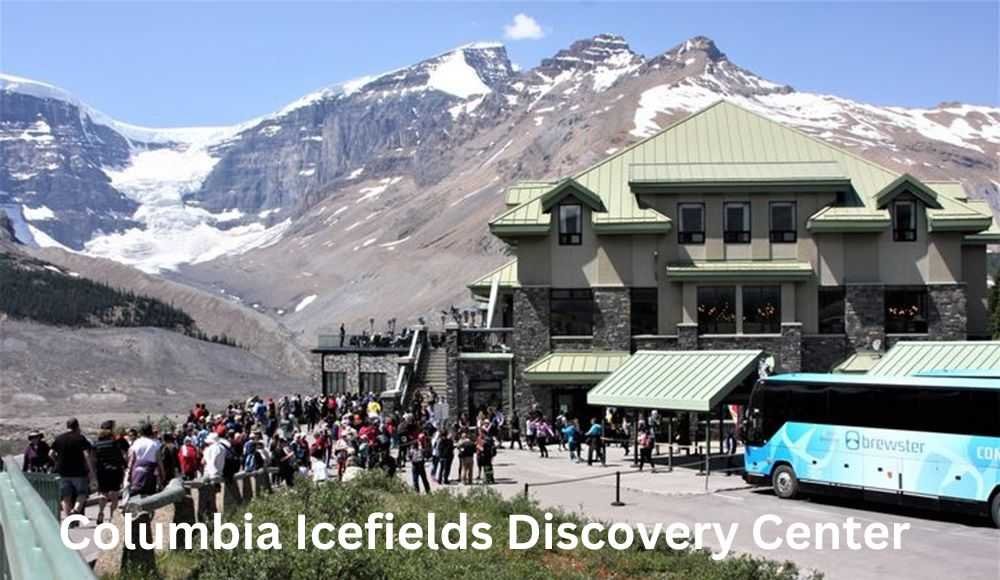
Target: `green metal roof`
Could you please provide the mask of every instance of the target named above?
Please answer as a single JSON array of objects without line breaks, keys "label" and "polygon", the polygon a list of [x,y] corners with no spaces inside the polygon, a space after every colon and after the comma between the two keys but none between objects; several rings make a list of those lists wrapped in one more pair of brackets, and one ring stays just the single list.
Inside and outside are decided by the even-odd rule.
[{"label": "green metal roof", "polygon": [[556,183],[552,181],[524,181],[516,183],[505,190],[505,204],[509,207],[517,206],[526,203],[531,200],[550,190]]},{"label": "green metal roof", "polygon": [[732,350],[728,351],[637,351],[616,371],[588,392],[588,403],[592,405],[704,412],[710,411],[755,370],[757,361],[764,351],[758,350]]},{"label": "green metal roof", "polygon": [[768,384],[815,385],[851,385],[885,387],[918,387],[922,389],[969,389],[1000,390],[1000,381],[982,377],[904,376],[895,375],[881,376],[875,376],[869,373],[865,374],[792,373],[772,375],[766,379]]},{"label": "green metal roof", "polygon": [[490,272],[468,285],[468,287],[474,294],[488,297],[493,283],[494,278],[498,278],[500,288],[512,288],[519,287],[517,259],[515,259]]},{"label": "green metal roof", "polygon": [[714,260],[668,264],[666,269],[668,277],[675,281],[682,280],[717,280],[735,278],[742,280],[782,280],[805,279],[812,277],[814,273],[810,263],[790,260]]},{"label": "green metal roof", "polygon": [[524,370],[526,380],[531,383],[586,383],[593,384],[598,382],[620,367],[629,357],[629,352],[610,351],[606,352],[594,351],[584,352],[554,352],[547,355],[530,365]]},{"label": "green metal roof", "polygon": [[734,190],[772,192],[778,187],[791,187],[796,189],[833,188],[837,190],[851,190],[850,180],[836,160],[823,161],[778,161],[730,162],[656,163],[638,163],[629,166],[629,182],[634,192],[653,193],[685,193],[699,191],[707,193],[725,193]]},{"label": "green metal roof", "polygon": [[882,353],[867,351],[860,351],[851,355],[832,369],[832,372],[837,373],[858,374],[867,372],[876,365],[883,355]]},{"label": "green metal roof", "polygon": [[[653,210],[640,208],[630,185],[632,166],[682,164],[692,168],[696,164],[708,164],[717,172],[723,167],[735,168],[740,164],[762,164],[769,167],[792,167],[796,164],[812,168],[828,168],[836,164],[857,195],[857,203],[874,213],[878,211],[877,195],[900,178],[901,174],[835,146],[725,101],[720,101],[669,126],[655,135],[637,143],[572,176],[576,181],[600,197],[608,211],[590,214],[597,233],[625,233],[631,231],[626,227],[600,229],[608,225],[658,224],[663,232],[669,228],[669,219]],[[498,235],[527,235],[548,233],[551,217],[544,214],[536,196],[491,221],[491,230]],[[984,214],[924,182],[928,188],[938,193],[937,199],[946,211],[941,214],[937,227],[943,228],[943,222],[957,220],[960,228],[974,231]],[[948,183],[941,188],[954,192],[954,184]],[[934,217],[936,209],[928,209],[929,215]]]},{"label": "green metal roof", "polygon": [[902,341],[895,344],[867,374],[872,375],[884,376],[891,375],[910,375],[920,372],[934,370],[989,370],[1000,369],[1000,341]]}]

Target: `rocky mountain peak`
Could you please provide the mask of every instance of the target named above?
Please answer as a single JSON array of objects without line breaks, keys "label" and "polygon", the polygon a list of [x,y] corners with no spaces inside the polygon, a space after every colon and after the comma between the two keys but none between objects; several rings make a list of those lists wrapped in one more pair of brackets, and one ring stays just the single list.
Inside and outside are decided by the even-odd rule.
[{"label": "rocky mountain peak", "polygon": [[590,71],[600,67],[611,68],[619,68],[640,63],[644,60],[641,56],[633,52],[624,38],[618,35],[607,33],[602,33],[591,38],[575,41],[568,48],[560,50],[553,57],[542,60],[540,64],[535,70],[550,77],[566,71]]},{"label": "rocky mountain peak", "polygon": [[694,52],[703,54],[708,61],[713,62],[727,61],[728,59],[725,53],[720,50],[712,39],[705,36],[698,35],[689,39],[669,50],[666,54],[672,54],[679,57],[690,58]]}]

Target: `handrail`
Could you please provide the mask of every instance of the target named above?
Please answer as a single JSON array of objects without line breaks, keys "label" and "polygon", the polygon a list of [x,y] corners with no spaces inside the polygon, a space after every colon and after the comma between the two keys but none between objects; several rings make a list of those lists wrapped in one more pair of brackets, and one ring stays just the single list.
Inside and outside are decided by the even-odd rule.
[{"label": "handrail", "polygon": [[96,577],[78,553],[64,545],[60,537],[60,524],[40,496],[34,489],[15,462],[8,462],[6,470],[0,473],[0,524],[2,528],[4,559],[9,569],[9,577],[15,580],[42,578],[92,579]]},{"label": "handrail", "polygon": [[424,340],[422,340],[422,336],[426,333],[426,328],[418,327],[415,331],[411,342],[408,357],[408,361],[402,371],[397,376],[397,382],[395,391],[398,395],[398,400],[401,405],[405,405],[409,389],[409,384],[419,365],[423,351]]}]

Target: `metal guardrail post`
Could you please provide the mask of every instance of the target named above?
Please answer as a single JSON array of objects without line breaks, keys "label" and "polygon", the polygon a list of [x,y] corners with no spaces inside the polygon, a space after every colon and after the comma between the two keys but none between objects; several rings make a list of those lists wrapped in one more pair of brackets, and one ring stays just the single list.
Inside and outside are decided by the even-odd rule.
[{"label": "metal guardrail post", "polygon": [[621,500],[621,474],[620,470],[615,472],[616,477],[615,492],[615,500],[609,505],[616,507],[620,507],[625,505]]}]

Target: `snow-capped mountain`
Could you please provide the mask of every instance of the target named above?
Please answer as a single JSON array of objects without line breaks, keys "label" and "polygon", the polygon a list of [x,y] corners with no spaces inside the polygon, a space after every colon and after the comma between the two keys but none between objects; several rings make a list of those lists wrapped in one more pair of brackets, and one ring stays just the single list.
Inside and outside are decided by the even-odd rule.
[{"label": "snow-capped mountain", "polygon": [[502,207],[501,189],[516,180],[562,176],[587,165],[722,97],[885,164],[928,178],[960,178],[974,197],[985,197],[999,210],[1000,107],[950,104],[924,109],[869,105],[837,96],[808,93],[763,78],[733,63],[709,38],[695,37],[650,58],[635,53],[621,36],[604,34],[578,41],[529,70],[515,71],[502,45],[480,43],[460,47],[408,67],[328,87],[305,96],[276,112],[233,127],[165,130],[139,128],[113,120],[53,87],[8,76],[0,78],[0,206],[18,207],[40,243],[56,243],[227,292],[278,315],[293,329],[307,330],[372,316],[411,317],[432,314],[465,296],[462,284],[503,261],[503,246],[487,234],[486,221]]}]

